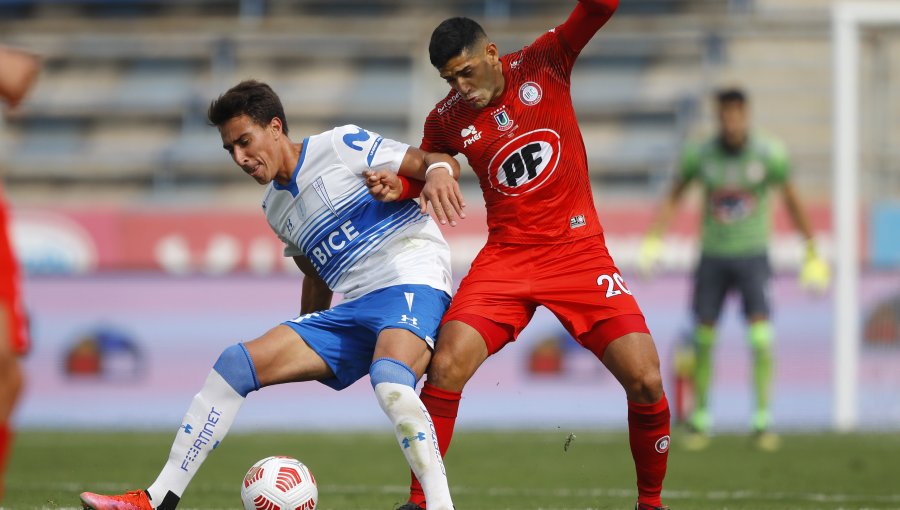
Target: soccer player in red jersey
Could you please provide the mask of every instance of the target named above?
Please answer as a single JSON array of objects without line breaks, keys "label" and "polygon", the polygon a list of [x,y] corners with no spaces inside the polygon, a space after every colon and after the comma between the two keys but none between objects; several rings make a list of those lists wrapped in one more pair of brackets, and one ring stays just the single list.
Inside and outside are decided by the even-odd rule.
[{"label": "soccer player in red jersey", "polygon": [[[5,465],[12,443],[12,434],[9,422],[21,390],[23,378],[18,358],[28,350],[29,341],[20,293],[18,266],[12,249],[5,204],[0,190],[0,502],[3,498],[3,478]],[[14,107],[22,100],[38,73],[40,66],[38,57],[19,50],[0,46],[0,99],[10,107]]]},{"label": "soccer player in red jersey", "polygon": [[7,226],[7,216],[5,204],[0,196],[0,502],[3,496],[3,477],[5,464],[12,446],[12,435],[10,420],[21,390],[23,378],[18,358],[28,350],[29,342],[19,288],[18,266],[12,250],[10,237]]},{"label": "soccer player in red jersey", "polygon": [[[666,468],[669,443],[669,407],[664,394],[657,351],[640,309],[608,252],[593,201],[585,149],[570,97],[570,73],[579,52],[616,11],[618,0],[581,0],[564,23],[540,36],[530,46],[503,56],[476,22],[467,18],[448,18],[433,31],[429,49],[431,62],[452,89],[426,118],[422,150],[464,155],[478,176],[486,204],[489,235],[443,318],[439,345],[432,360],[421,397],[435,422],[441,449],[449,447],[463,386],[486,359],[517,338],[540,304],[550,309],[578,342],[596,355],[621,384],[627,394],[630,443],[637,474],[639,510],[663,508],[660,495]],[[416,194],[420,189],[424,204],[431,202],[441,223],[461,214],[455,180],[443,169],[434,169],[421,189],[412,182],[379,171],[368,178],[372,194],[384,200]],[[426,507],[421,490],[414,479],[409,501],[398,510],[416,510]]]}]

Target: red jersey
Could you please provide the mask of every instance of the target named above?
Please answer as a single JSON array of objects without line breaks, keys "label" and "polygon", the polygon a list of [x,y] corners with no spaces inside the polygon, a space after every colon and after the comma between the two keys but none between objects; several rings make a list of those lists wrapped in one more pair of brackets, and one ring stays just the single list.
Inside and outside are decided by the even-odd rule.
[{"label": "red jersey", "polygon": [[8,303],[10,314],[7,334],[14,351],[19,354],[23,354],[28,351],[29,341],[27,326],[27,321],[25,316],[20,293],[18,265],[14,256],[11,243],[11,236],[8,230],[8,220],[4,203],[0,194],[0,303]]},{"label": "red jersey", "polygon": [[597,216],[588,172],[586,152],[570,96],[570,74],[578,54],[593,34],[608,19],[615,7],[607,12],[590,12],[580,3],[566,22],[536,39],[531,45],[501,58],[505,86],[502,94],[482,109],[471,107],[457,91],[451,91],[431,112],[426,120],[421,148],[427,152],[463,153],[477,174],[486,204],[490,242],[545,244],[566,242],[602,233],[602,227]]}]

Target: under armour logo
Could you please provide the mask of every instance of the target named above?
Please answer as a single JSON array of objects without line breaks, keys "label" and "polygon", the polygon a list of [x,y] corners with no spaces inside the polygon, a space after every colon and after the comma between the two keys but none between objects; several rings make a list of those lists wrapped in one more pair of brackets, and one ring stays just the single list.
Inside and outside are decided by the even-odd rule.
[{"label": "under armour logo", "polygon": [[408,436],[404,438],[401,442],[404,449],[409,448],[411,444],[411,441],[420,441],[424,442],[426,440],[426,436],[424,432],[419,432],[413,436]]},{"label": "under armour logo", "polygon": [[418,320],[416,317],[412,317],[405,315],[407,314],[403,314],[402,313],[400,322],[406,324],[408,324],[414,327],[418,328]]}]

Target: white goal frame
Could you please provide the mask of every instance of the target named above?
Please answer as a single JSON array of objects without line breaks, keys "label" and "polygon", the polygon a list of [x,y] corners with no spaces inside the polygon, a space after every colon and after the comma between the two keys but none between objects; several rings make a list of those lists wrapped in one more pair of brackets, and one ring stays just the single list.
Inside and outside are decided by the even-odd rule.
[{"label": "white goal frame", "polygon": [[833,48],[833,109],[834,113],[833,136],[833,212],[835,264],[833,354],[833,426],[840,431],[850,431],[857,427],[858,415],[858,370],[862,320],[859,305],[859,201],[860,161],[859,130],[860,114],[859,110],[860,34],[862,28],[881,25],[900,24],[900,2],[880,0],[860,1],[845,0],[834,3],[832,8]]}]

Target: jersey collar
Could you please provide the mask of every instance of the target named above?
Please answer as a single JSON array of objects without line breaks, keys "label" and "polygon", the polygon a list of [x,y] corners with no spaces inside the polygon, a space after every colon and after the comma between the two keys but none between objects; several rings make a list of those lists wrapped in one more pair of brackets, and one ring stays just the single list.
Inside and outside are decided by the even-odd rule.
[{"label": "jersey collar", "polygon": [[291,180],[287,185],[282,185],[273,180],[272,183],[274,188],[280,190],[288,190],[295,198],[299,193],[299,189],[297,183],[297,178],[300,170],[304,162],[309,142],[309,137],[305,137],[302,143],[302,147],[298,162],[293,172]]}]

